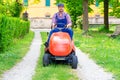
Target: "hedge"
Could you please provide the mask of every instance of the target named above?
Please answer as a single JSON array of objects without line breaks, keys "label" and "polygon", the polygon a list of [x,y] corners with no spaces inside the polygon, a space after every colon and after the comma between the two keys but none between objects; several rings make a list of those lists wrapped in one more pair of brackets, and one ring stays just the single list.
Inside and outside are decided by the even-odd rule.
[{"label": "hedge", "polygon": [[26,35],[29,31],[30,22],[26,21],[24,21],[18,18],[8,17],[4,15],[0,15],[0,52],[6,50],[8,48],[10,44],[12,44],[14,39],[17,38],[21,38],[25,36],[23,35]]}]

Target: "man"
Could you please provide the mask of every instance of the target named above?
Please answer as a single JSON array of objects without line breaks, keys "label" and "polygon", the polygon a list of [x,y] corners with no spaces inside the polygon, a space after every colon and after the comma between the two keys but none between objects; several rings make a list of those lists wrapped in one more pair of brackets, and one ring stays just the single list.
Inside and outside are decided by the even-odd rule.
[{"label": "man", "polygon": [[[61,28],[62,33],[63,32],[67,32],[70,36],[72,40],[73,34],[73,32],[71,28],[72,24],[71,18],[70,18],[69,14],[65,13],[64,10],[64,4],[58,4],[58,8],[59,12],[55,13],[52,19],[52,30],[50,32],[47,42],[45,44],[46,47],[48,47],[48,45],[50,38],[52,34],[52,33],[57,32],[61,31],[60,30],[60,29],[57,28]],[[66,28],[65,29],[65,27],[66,27]]]}]

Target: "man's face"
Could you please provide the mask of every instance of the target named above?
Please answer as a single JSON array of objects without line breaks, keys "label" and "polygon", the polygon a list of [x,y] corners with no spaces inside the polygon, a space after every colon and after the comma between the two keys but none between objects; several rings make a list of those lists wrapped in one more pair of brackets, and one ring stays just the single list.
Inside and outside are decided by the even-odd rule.
[{"label": "man's face", "polygon": [[58,7],[59,12],[64,12],[64,7],[60,6],[61,7]]}]

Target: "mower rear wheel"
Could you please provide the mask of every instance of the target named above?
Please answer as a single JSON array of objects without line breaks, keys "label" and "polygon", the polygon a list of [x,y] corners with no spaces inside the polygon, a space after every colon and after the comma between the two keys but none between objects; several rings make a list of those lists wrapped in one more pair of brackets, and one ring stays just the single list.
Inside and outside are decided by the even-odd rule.
[{"label": "mower rear wheel", "polygon": [[77,56],[73,55],[72,58],[72,65],[71,63],[72,69],[77,69],[78,60]]},{"label": "mower rear wheel", "polygon": [[43,57],[43,65],[44,67],[48,66],[50,62],[49,58],[49,54],[47,53],[45,53]]}]

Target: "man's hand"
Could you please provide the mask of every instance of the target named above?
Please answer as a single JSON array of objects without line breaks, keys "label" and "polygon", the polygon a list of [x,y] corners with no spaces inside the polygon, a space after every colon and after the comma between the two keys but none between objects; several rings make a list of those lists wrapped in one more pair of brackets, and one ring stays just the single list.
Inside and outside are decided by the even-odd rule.
[{"label": "man's hand", "polygon": [[56,24],[53,23],[52,25],[52,29],[54,29],[56,25]]},{"label": "man's hand", "polygon": [[71,28],[72,24],[71,23],[66,25],[68,26],[65,28]]}]

